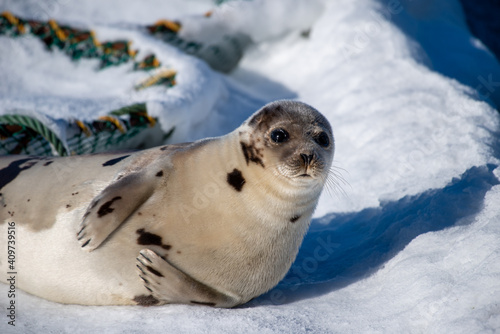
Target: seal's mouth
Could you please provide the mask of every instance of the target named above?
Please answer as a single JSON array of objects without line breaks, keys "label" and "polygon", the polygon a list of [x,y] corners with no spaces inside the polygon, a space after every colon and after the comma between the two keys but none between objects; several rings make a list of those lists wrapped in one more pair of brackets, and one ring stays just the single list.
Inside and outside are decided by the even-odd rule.
[{"label": "seal's mouth", "polygon": [[312,176],[306,173],[298,175],[300,177],[312,177]]}]

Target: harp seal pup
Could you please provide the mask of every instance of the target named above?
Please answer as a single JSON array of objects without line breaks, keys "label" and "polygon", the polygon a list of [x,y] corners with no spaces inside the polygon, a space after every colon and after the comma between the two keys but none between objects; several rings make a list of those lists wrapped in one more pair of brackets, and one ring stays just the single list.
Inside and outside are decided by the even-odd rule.
[{"label": "harp seal pup", "polygon": [[[0,158],[0,241],[4,247],[7,243],[8,228],[14,226],[16,256],[14,266],[10,271],[6,250],[0,252],[1,273],[17,271],[17,287],[32,294],[55,302],[88,305],[159,305],[169,303],[199,304],[220,307],[231,307],[244,303],[274,287],[286,274],[295,258],[329,173],[334,153],[334,140],[331,127],[326,118],[315,109],[303,103],[291,101],[276,101],[263,107],[232,132],[224,136],[183,144],[163,146],[131,153],[62,157],[5,156]],[[6,276],[1,274],[1,280],[6,283]]]}]

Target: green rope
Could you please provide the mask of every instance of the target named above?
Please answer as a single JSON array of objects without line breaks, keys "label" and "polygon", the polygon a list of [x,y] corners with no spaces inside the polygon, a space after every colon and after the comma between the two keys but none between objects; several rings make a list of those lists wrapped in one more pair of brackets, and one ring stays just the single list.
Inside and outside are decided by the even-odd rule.
[{"label": "green rope", "polygon": [[[18,37],[26,34],[30,34],[40,39],[46,46],[48,50],[52,50],[56,48],[61,50],[75,61],[85,58],[91,59],[96,58],[100,59],[99,69],[110,67],[133,61],[133,69],[139,71],[148,71],[160,68],[161,63],[154,54],[148,54],[141,60],[135,60],[138,51],[130,48],[131,41],[123,40],[99,42],[96,37],[93,31],[73,28],[69,26],[59,25],[55,20],[39,21],[17,17],[9,12],[0,13],[0,35],[5,35],[13,37]],[[167,87],[173,86],[173,82],[168,82]]]},{"label": "green rope", "polygon": [[56,134],[39,121],[33,118],[28,116],[18,115],[0,115],[0,123],[8,124],[13,125],[21,125],[31,129],[37,132],[49,142],[60,156],[68,155],[68,153],[64,146],[62,142],[56,135]]},{"label": "green rope", "polygon": [[[59,138],[48,128],[37,119],[27,116],[13,114],[0,116],[0,154],[60,155],[60,156],[86,154],[90,153],[103,152],[111,148],[116,148],[150,128],[157,126],[157,119],[148,115],[145,103],[138,103],[117,109],[92,121],[82,121],[76,120],[67,122],[65,133],[66,138]],[[164,141],[171,136],[175,128],[175,126],[163,136]]]},{"label": "green rope", "polygon": [[[66,138],[62,140],[40,121],[32,117],[20,115],[0,115],[0,152],[5,151],[9,153],[24,150],[26,154],[39,154],[37,145],[43,145],[44,154],[57,154],[61,156],[101,151],[125,141],[137,135],[146,127],[154,127],[157,122],[156,118],[149,116],[145,103],[138,103],[117,109],[98,119],[88,123],[79,121],[73,122],[68,121],[67,127]],[[130,50],[130,42],[125,40],[113,41],[99,43],[92,31],[77,29],[68,26],[60,25],[55,20],[39,21],[19,18],[8,12],[2,12],[0,16],[0,35],[15,37],[27,34],[32,34],[41,40],[49,50],[57,47],[76,61],[83,58],[100,58],[100,69],[110,66],[117,65],[130,61],[134,61],[134,70],[153,71],[157,72],[137,86],[136,90],[156,85],[171,87],[175,84],[175,78],[176,72],[172,70],[160,70],[161,63],[154,54],[149,54],[141,61],[135,61],[137,50]],[[154,30],[176,34],[180,27],[179,23],[163,20],[158,23]],[[20,130],[14,131],[5,126],[21,126]],[[28,151],[28,147],[37,148],[34,152]],[[167,138],[172,134],[173,129],[166,134]]]},{"label": "green rope", "polygon": [[147,111],[145,103],[138,103],[132,105],[123,107],[119,109],[112,111],[108,114],[119,116],[134,113],[145,112]]}]

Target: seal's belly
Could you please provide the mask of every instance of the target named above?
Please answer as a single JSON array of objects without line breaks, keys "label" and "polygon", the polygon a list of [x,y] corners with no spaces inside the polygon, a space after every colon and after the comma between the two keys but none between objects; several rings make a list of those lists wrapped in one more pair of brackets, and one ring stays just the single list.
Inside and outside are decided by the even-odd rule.
[{"label": "seal's belly", "polygon": [[[141,247],[132,244],[128,247],[123,247],[111,242],[104,247],[91,253],[83,252],[76,241],[75,232],[77,224],[78,209],[71,213],[66,213],[58,215],[56,223],[50,228],[35,232],[12,219],[15,224],[15,268],[17,275],[17,287],[38,296],[54,301],[64,303],[75,303],[87,305],[126,304],[137,304],[132,299],[143,294],[145,290],[136,273],[135,260]],[[0,265],[2,272],[7,272],[8,264],[5,251],[0,256]],[[6,239],[9,223],[0,224],[0,239]],[[0,243],[7,244],[6,240]]]}]

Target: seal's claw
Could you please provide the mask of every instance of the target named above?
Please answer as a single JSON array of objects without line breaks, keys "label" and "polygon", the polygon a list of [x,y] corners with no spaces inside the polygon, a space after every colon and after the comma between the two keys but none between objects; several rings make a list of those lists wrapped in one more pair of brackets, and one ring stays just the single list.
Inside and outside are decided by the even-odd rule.
[{"label": "seal's claw", "polygon": [[138,274],[143,282],[146,289],[151,292],[154,297],[164,302],[171,303],[186,303],[219,307],[231,307],[241,303],[241,299],[236,295],[228,293],[223,293],[198,281],[176,267],[164,257],[159,256],[158,254],[148,249],[142,249],[137,259]]}]

